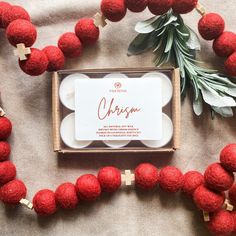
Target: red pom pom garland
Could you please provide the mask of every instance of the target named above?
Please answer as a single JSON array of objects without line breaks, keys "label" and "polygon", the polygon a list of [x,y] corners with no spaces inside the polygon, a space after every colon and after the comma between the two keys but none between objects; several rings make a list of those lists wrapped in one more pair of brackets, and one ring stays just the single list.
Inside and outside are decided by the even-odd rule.
[{"label": "red pom pom garland", "polygon": [[78,21],[75,27],[75,33],[82,43],[82,44],[86,45],[90,45],[96,43],[99,37],[99,28],[94,24],[94,20],[90,18],[83,18]]},{"label": "red pom pom garland", "polygon": [[143,163],[136,167],[135,172],[135,185],[139,188],[146,190],[148,190],[154,188],[158,183],[159,178],[158,173],[158,171],[156,167],[148,163]]},{"label": "red pom pom garland", "polygon": [[99,170],[98,175],[97,177],[101,187],[102,191],[105,192],[111,193],[117,191],[121,185],[121,174],[119,170],[119,169],[116,168],[111,166],[107,166],[109,167],[105,167]]},{"label": "red pom pom garland", "polygon": [[1,185],[5,184],[10,181],[14,179],[16,176],[16,168],[14,164],[10,161],[4,161],[6,162],[1,162],[0,165],[0,183]]},{"label": "red pom pom garland", "polygon": [[68,209],[74,209],[77,205],[79,201],[78,197],[77,196],[75,185],[71,183],[66,183],[62,184],[56,189],[55,194],[55,198],[58,205],[60,205],[61,208]]},{"label": "red pom pom garland", "polygon": [[144,11],[147,6],[148,2],[148,0],[126,0],[125,2],[126,6],[130,11],[135,12],[140,12]]},{"label": "red pom pom garland", "polygon": [[30,21],[30,17],[28,13],[25,9],[20,6],[14,5],[12,5],[12,6],[3,12],[1,19],[3,27],[6,28],[9,24],[15,20],[19,19],[23,19],[29,21]]},{"label": "red pom pom garland", "polygon": [[233,184],[234,181],[234,177],[233,173],[229,172],[222,167],[221,164],[217,163],[213,163],[207,168],[204,174],[204,177],[206,186],[213,190],[218,191],[225,191],[229,189]]},{"label": "red pom pom garland", "polygon": [[[84,18],[79,20],[75,27],[75,34],[71,32],[63,34],[59,39],[58,45],[65,57],[72,58],[80,57],[84,46],[96,43],[99,37],[99,30],[98,25],[103,27],[107,24],[106,19],[112,22],[117,22],[124,18],[128,9],[133,12],[142,12],[148,5],[149,11],[155,15],[164,14],[171,9],[177,14],[185,14],[191,12],[195,7],[202,16],[198,25],[199,32],[205,40],[214,40],[213,47],[214,50],[217,55],[223,57],[228,57],[225,63],[225,71],[231,76],[236,76],[236,55],[232,54],[236,51],[235,34],[231,32],[223,32],[225,25],[223,18],[219,14],[213,13],[206,14],[205,10],[198,2],[198,0],[101,0],[101,9],[102,15],[96,14],[93,19],[91,18]],[[37,32],[34,26],[30,21],[30,17],[26,10],[19,6],[11,5],[5,2],[0,2],[0,28],[2,27],[6,28],[10,25],[6,32],[9,42],[14,46],[24,44],[24,47],[31,47],[34,43],[37,36]],[[63,68],[65,64],[64,59],[60,51],[54,48],[48,46],[44,51],[47,55],[49,61],[47,71],[51,72],[59,70]],[[20,67],[24,72],[32,76],[36,76],[40,75],[47,70],[42,70],[45,65],[45,61],[43,60],[40,65],[33,67],[35,71],[29,70],[21,66]],[[20,58],[20,60],[29,60],[29,58],[21,55],[21,57],[17,51],[16,53]],[[34,59],[40,61],[39,57]]]},{"label": "red pom pom garland", "polygon": [[9,143],[5,141],[0,141],[0,162],[3,161],[7,160],[9,157],[11,152],[11,148]]},{"label": "red pom pom garland", "polygon": [[[214,163],[208,167],[203,177],[199,172],[193,171],[187,173],[183,176],[180,170],[174,167],[166,167],[161,170],[159,175],[156,167],[148,163],[141,164],[135,169],[134,178],[136,186],[143,189],[148,189],[155,188],[159,182],[160,187],[167,192],[174,193],[182,189],[183,192],[193,197],[196,204],[202,211],[212,212],[208,225],[209,231],[215,234],[228,234],[233,231],[236,224],[234,221],[234,213],[230,213],[222,209],[225,199],[225,191],[230,188],[229,193],[230,203],[236,206],[236,195],[235,185],[231,186],[234,180],[232,172],[236,172],[236,155],[235,144],[231,144],[222,150],[220,157],[221,163]],[[33,206],[37,214],[46,216],[54,214],[57,209],[57,205],[63,208],[68,209],[75,208],[80,200],[90,201],[100,197],[101,191],[106,192],[114,192],[120,187],[122,180],[120,171],[114,167],[104,167],[99,172],[97,177],[90,174],[84,175],[78,178],[76,184],[66,183],[60,185],[55,192],[47,189],[41,190],[33,197]],[[80,56],[84,46],[95,43],[98,39],[99,35],[99,28],[93,19],[80,19],[75,28],[75,33],[66,33],[59,38],[58,47],[52,46],[48,46],[42,50],[31,48],[31,53],[27,56],[26,60],[19,61],[20,66],[23,71],[30,75],[36,76],[41,74],[47,70],[52,71],[62,69],[65,62],[65,56],[71,58]],[[16,174],[16,170],[14,165],[10,161],[6,161],[10,154],[10,146],[5,140],[10,136],[12,128],[10,121],[5,117],[0,117],[0,140],[0,185],[0,199],[7,204],[16,204],[21,203],[27,205],[30,209],[30,203],[24,199],[27,191],[23,182],[15,178]],[[135,1],[129,0],[103,0],[101,3],[101,9],[104,17],[111,21],[116,22],[120,20],[125,16],[127,8],[134,12],[141,12],[148,6],[151,12],[156,15],[165,13],[172,7],[175,12],[179,14],[184,14],[190,12],[197,4],[197,0],[165,0],[167,1],[142,0]],[[211,13],[203,16],[199,23],[199,30],[202,36],[207,40],[211,40],[215,39],[213,47],[217,55],[228,58],[225,63],[226,70],[232,75],[236,77],[236,59],[234,34],[230,32],[224,32],[224,22],[221,16]],[[14,47],[22,43],[27,47],[31,47],[36,40],[37,32],[30,20],[29,14],[23,8],[0,2],[0,27],[7,27],[6,33],[9,41]]]},{"label": "red pom pom garland", "polygon": [[6,30],[6,34],[9,41],[13,46],[16,46],[18,44],[23,43],[28,47],[32,46],[36,40],[37,36],[37,32],[35,26],[30,22],[26,20],[21,19],[17,19],[17,20],[12,21],[9,25]]},{"label": "red pom pom garland", "polygon": [[173,2],[173,0],[149,0],[148,3],[148,7],[151,13],[155,15],[161,15],[166,13],[171,9]]},{"label": "red pom pom garland", "polygon": [[204,178],[202,174],[200,172],[196,171],[190,171],[185,174],[184,174],[183,178],[183,182],[182,191],[189,196],[192,196],[194,192],[198,187],[204,183]]},{"label": "red pom pom garland", "polygon": [[183,184],[183,175],[181,171],[178,168],[170,166],[166,166],[168,167],[164,167],[160,172],[159,177],[159,184],[161,188],[162,189],[167,192],[173,193],[177,192],[182,188]]},{"label": "red pom pom garland", "polygon": [[65,58],[63,53],[58,47],[54,46],[46,46],[42,51],[44,52],[48,59],[48,62],[47,71],[51,72],[56,71],[63,69],[63,68],[65,64]]},{"label": "red pom pom garland", "polygon": [[47,216],[51,215],[55,213],[57,209],[56,204],[55,196],[54,192],[48,189],[45,189],[38,191],[35,195],[33,199],[33,204],[35,212],[39,215],[43,216]]},{"label": "red pom pom garland", "polygon": [[95,175],[89,174],[85,174],[78,178],[76,182],[76,190],[78,195],[81,200],[90,201],[95,200],[100,196],[101,192],[101,188],[100,184],[98,180]]}]

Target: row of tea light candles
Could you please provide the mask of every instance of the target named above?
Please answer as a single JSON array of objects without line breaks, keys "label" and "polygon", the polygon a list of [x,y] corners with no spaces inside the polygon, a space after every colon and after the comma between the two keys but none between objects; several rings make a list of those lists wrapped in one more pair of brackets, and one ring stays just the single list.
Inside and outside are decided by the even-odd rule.
[{"label": "row of tea light candles", "polygon": [[[79,141],[75,139],[75,114],[76,113],[72,112],[63,119],[61,124],[60,131],[61,137],[64,143],[68,146],[74,149],[86,148],[91,145],[94,141]],[[90,79],[87,75],[83,74],[76,73],[68,76],[62,80],[59,91],[59,96],[62,104],[71,111],[75,111],[75,79]],[[173,134],[173,124],[171,120],[167,115],[163,113],[162,116],[162,140],[140,140],[141,144],[146,146],[150,148],[159,148],[164,146],[168,144],[172,138]],[[173,87],[171,82],[169,78],[165,75],[161,73],[157,72],[150,72],[142,76],[142,78],[149,78],[154,76],[160,78],[162,82],[162,107],[164,107],[170,102],[173,95]],[[132,140],[104,140],[103,143],[107,146],[111,148],[121,148],[127,146]],[[105,76],[104,75],[104,79],[115,78],[129,78],[125,75],[120,73],[112,73]]]}]

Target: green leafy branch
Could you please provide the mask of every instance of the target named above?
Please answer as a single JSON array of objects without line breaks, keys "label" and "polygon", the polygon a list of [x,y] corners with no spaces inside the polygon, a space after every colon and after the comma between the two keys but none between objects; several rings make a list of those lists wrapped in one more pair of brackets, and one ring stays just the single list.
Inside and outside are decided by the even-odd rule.
[{"label": "green leafy branch", "polygon": [[158,68],[164,64],[171,63],[180,68],[181,80],[181,93],[184,98],[188,89],[191,85],[194,94],[193,99],[193,109],[196,115],[201,115],[203,111],[203,101],[211,107],[212,116],[217,113],[224,117],[229,117],[233,116],[233,112],[232,107],[236,107],[236,85],[226,76],[219,73],[215,70],[207,69],[199,65],[203,63],[196,60],[196,51],[200,50],[200,45],[198,37],[192,29],[185,25],[181,15],[174,15],[171,11],[166,14],[159,17],[153,17],[150,19],[137,23],[135,29],[139,34],[131,43],[128,50],[128,55],[136,55],[152,49],[155,55],[155,64]]}]

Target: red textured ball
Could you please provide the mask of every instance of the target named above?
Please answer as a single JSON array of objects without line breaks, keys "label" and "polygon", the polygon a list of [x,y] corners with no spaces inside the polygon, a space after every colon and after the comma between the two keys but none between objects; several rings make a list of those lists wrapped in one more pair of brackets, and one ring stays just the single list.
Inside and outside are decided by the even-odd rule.
[{"label": "red textured ball", "polygon": [[0,200],[7,204],[18,204],[22,198],[25,198],[27,191],[25,184],[20,180],[16,179],[7,183],[0,188]]},{"label": "red textured ball", "polygon": [[170,166],[167,166],[160,171],[159,178],[159,183],[161,188],[167,192],[174,193],[178,191],[182,188],[183,182],[183,175],[181,171],[178,168]]},{"label": "red textured ball", "polygon": [[233,236],[234,235],[236,234],[236,211],[232,211],[234,212],[231,212],[231,214],[233,218],[234,223],[233,224],[234,228],[232,232]]},{"label": "red textured ball", "polygon": [[134,12],[140,12],[144,11],[147,6],[148,2],[148,0],[125,0],[126,7],[131,11]]},{"label": "red textured ball", "polygon": [[78,197],[77,196],[75,185],[71,183],[63,183],[56,189],[55,193],[55,197],[56,201],[62,208],[67,209],[74,209],[77,205],[79,201]]},{"label": "red textured ball", "polygon": [[102,0],[101,3],[101,10],[104,16],[109,20],[113,22],[117,22],[124,18],[125,14],[126,16],[127,9],[125,5],[125,0]]},{"label": "red textured ball", "polygon": [[190,196],[192,196],[194,192],[198,187],[204,183],[204,178],[202,174],[200,172],[196,171],[190,171],[186,173],[185,173],[183,177],[183,182],[182,191],[186,194]]},{"label": "red textured ball", "polygon": [[159,179],[158,173],[158,169],[153,165],[148,163],[145,163],[138,165],[135,170],[135,185],[140,188],[143,189],[147,190],[156,187],[157,184]]},{"label": "red textured ball", "polygon": [[17,20],[12,21],[9,25],[6,30],[6,34],[9,41],[13,46],[16,46],[18,44],[23,43],[28,47],[32,46],[36,40],[37,36],[37,32],[35,26],[30,22],[26,20],[21,19],[17,19]]},{"label": "red textured ball", "polygon": [[27,74],[33,76],[38,76],[44,73],[47,70],[48,62],[49,64],[48,59],[46,55],[43,51],[40,50],[35,48],[31,48],[31,54],[29,55],[28,56],[27,60],[19,61],[19,65],[22,70],[23,71]]},{"label": "red textured ball", "polygon": [[173,4],[172,8],[175,13],[181,14],[185,14],[191,12],[196,6],[198,2],[198,0],[173,0]]},{"label": "red textured ball", "polygon": [[63,53],[58,47],[54,46],[47,46],[42,50],[46,55],[48,59],[48,63],[49,62],[47,67],[47,71],[51,72],[53,71],[57,71],[63,69],[63,68],[65,64],[65,58]]},{"label": "red textured ball", "polygon": [[6,117],[0,117],[0,140],[5,140],[11,135],[12,129],[12,125],[10,120]]},{"label": "red textured ball", "polygon": [[70,32],[63,34],[58,41],[58,46],[64,54],[66,57],[73,58],[79,57],[82,53],[82,45],[80,40],[74,33]]},{"label": "red textured ball", "polygon": [[19,19],[23,19],[29,21],[30,21],[30,17],[26,10],[23,8],[19,6],[15,5],[13,5],[5,11],[3,12],[2,19],[2,24],[5,29],[9,24],[15,20]]},{"label": "red textured ball", "polygon": [[210,220],[207,224],[207,227],[211,234],[216,235],[220,235],[222,236],[229,235],[233,232],[234,228],[234,221],[233,216],[227,211],[222,209],[210,215]]},{"label": "red textured ball", "polygon": [[193,195],[194,201],[198,208],[204,211],[209,212],[214,212],[221,208],[225,200],[225,193],[223,192],[216,192],[212,190],[209,189],[203,185],[201,185],[195,190]]},{"label": "red textured ball", "polygon": [[236,77],[236,52],[235,52],[229,56],[225,62],[225,67],[226,73],[230,75],[231,76]]},{"label": "red textured ball", "polygon": [[164,14],[170,10],[172,6],[173,2],[173,0],[148,0],[148,7],[151,13],[155,15],[160,15]]},{"label": "red textured ball", "polygon": [[2,23],[2,17],[5,11],[8,11],[6,10],[10,9],[11,5],[9,3],[5,2],[0,2],[0,28],[4,28],[3,24]]},{"label": "red textured ball", "polygon": [[16,168],[14,164],[10,161],[4,161],[6,162],[1,162],[0,165],[0,184],[6,184],[8,182],[12,180],[16,177]]},{"label": "red textured ball", "polygon": [[204,174],[205,185],[209,188],[216,191],[220,191],[219,192],[228,190],[233,184],[234,182],[234,175],[230,172],[229,172],[222,167],[221,164],[217,163],[212,163],[214,164],[209,165]]},{"label": "red textured ball", "polygon": [[236,34],[232,32],[223,32],[218,38],[214,40],[213,47],[215,54],[221,57],[227,57],[231,55],[232,53],[236,51]]},{"label": "red textured ball", "polygon": [[228,193],[229,198],[231,203],[235,206],[236,206],[236,184],[234,184],[230,189]]},{"label": "red textured ball", "polygon": [[97,177],[101,187],[102,191],[111,193],[116,191],[117,190],[118,190],[121,185],[121,174],[119,170],[119,169],[116,168],[111,166],[106,166],[108,167],[101,168],[98,173],[98,175]]},{"label": "red textured ball", "polygon": [[48,189],[45,189],[38,191],[35,195],[33,199],[33,205],[35,212],[39,215],[43,216],[47,216],[51,215],[55,213],[57,209],[56,204],[55,196],[54,192]]},{"label": "red textured ball", "polygon": [[89,174],[85,174],[78,178],[76,182],[76,190],[78,195],[80,199],[88,201],[95,200],[100,196],[101,192],[101,187],[98,180],[95,175]]},{"label": "red textured ball", "polygon": [[225,146],[222,150],[220,154],[220,161],[223,167],[230,171],[235,172],[236,172],[236,144],[230,144],[226,146]]},{"label": "red textured ball", "polygon": [[3,161],[7,160],[9,157],[11,152],[11,148],[9,143],[4,141],[0,141],[0,162]]},{"label": "red textured ball", "polygon": [[99,28],[95,26],[94,21],[93,19],[89,18],[83,18],[78,21],[75,27],[75,33],[80,40],[81,40],[82,44],[86,45],[90,45],[96,43],[99,37]]},{"label": "red textured ball", "polygon": [[225,23],[223,19],[219,14],[213,13],[208,13],[201,18],[198,24],[198,29],[201,36],[206,40],[212,40],[218,38],[223,32],[225,27]]}]

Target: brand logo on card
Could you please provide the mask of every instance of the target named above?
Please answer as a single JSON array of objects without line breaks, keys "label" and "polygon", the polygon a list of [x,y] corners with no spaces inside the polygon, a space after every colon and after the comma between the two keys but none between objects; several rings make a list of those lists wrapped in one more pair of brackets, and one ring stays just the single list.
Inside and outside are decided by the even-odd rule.
[{"label": "brand logo on card", "polygon": [[123,85],[119,82],[116,82],[114,85],[115,89],[120,89],[122,86]]},{"label": "brand logo on card", "polygon": [[122,83],[120,82],[115,82],[114,84],[114,88],[109,90],[109,92],[116,93],[125,93],[128,91],[126,89],[122,89]]}]

